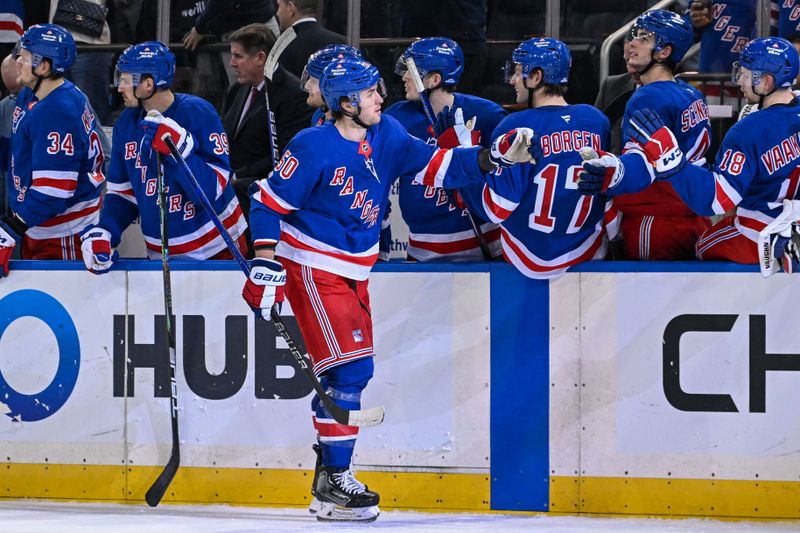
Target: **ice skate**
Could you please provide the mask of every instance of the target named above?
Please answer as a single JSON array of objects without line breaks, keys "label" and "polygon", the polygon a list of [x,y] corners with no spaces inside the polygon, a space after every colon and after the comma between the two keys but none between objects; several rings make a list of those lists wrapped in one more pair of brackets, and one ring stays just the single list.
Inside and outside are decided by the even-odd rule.
[{"label": "ice skate", "polygon": [[319,472],[315,488],[316,498],[321,504],[316,514],[318,521],[355,521],[370,522],[375,520],[380,512],[378,505],[380,498],[378,494],[368,490],[366,486],[355,478],[354,472],[350,469],[339,469],[322,466]]}]

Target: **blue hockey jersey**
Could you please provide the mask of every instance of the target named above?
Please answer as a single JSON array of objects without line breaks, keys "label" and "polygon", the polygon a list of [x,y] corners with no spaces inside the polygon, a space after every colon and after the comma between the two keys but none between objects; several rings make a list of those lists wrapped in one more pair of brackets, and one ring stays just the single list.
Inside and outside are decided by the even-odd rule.
[{"label": "blue hockey jersey", "polygon": [[[658,113],[669,129],[674,133],[679,146],[691,164],[702,166],[706,164],[705,155],[711,143],[711,129],[708,111],[703,94],[696,88],[680,80],[674,81],[660,81],[648,84],[636,90],[626,106],[622,129],[623,139],[627,140],[626,149],[637,149],[638,145],[631,140],[631,128],[629,120],[635,111],[648,108]],[[692,216],[693,213],[673,190],[669,182],[661,181],[654,183],[641,192],[615,197],[614,204],[624,215],[639,216]]]},{"label": "blue hockey jersey", "polygon": [[[404,176],[399,181],[399,206],[404,220],[409,227],[408,256],[421,261],[436,259],[461,260],[484,260],[483,256],[466,210],[455,207],[444,190],[413,183],[412,177]],[[497,125],[506,115],[505,110],[493,102],[474,96],[454,93],[454,108],[461,108],[465,121],[476,116],[475,130],[480,132],[480,144],[488,148],[492,142],[491,134]],[[420,101],[400,101],[389,107],[384,113],[397,119],[409,133],[433,146],[437,143],[432,128]],[[499,227],[494,223],[476,220],[493,255],[500,255]]]},{"label": "blue hockey jersey", "polygon": [[800,0],[774,0],[770,2],[770,15],[771,35],[790,39],[800,33]]},{"label": "blue hockey jersey", "polygon": [[[122,232],[139,215],[149,258],[159,258],[161,250],[160,225],[157,188],[157,173],[156,152],[142,153],[140,147],[144,131],[140,124],[145,115],[144,110],[137,108],[125,109],[113,128],[112,155],[108,173],[108,188],[99,224],[111,233],[113,247],[119,243]],[[230,174],[227,137],[216,111],[208,102],[195,96],[177,93],[174,101],[163,114],[185,128],[194,137],[194,147],[186,162],[214,208],[216,213],[235,241],[244,233],[246,222],[230,181]],[[170,255],[177,258],[207,259],[224,250],[227,246],[198,199],[194,198],[181,168],[164,156],[164,179],[167,187],[169,246]]]},{"label": "blue hockey jersey", "polygon": [[22,0],[0,0],[0,42],[5,43],[16,43],[23,34],[24,13]]},{"label": "blue hockey jersey", "polygon": [[741,233],[757,244],[758,233],[782,211],[782,199],[800,199],[798,192],[800,181],[800,100],[796,99],[791,104],[771,106],[747,116],[733,126],[726,135],[718,152],[714,167],[710,170],[688,165],[679,173],[669,179],[676,191],[696,213],[703,215],[720,215],[737,206],[735,224]]},{"label": "blue hockey jersey", "polygon": [[597,150],[605,148],[609,142],[610,128],[608,119],[593,106],[581,105],[548,106],[517,112],[504,119],[496,128],[493,137],[515,128],[524,127],[531,128],[539,134],[544,157],[534,164],[522,164],[485,174],[463,154],[473,149],[456,150],[446,176],[436,183],[449,188],[472,187],[476,181],[480,183],[482,193],[478,198],[466,194],[467,202],[475,211],[501,226],[501,243],[505,258],[527,277],[542,279],[557,277],[570,266],[605,254],[605,204],[598,198],[582,196],[577,192],[577,179],[582,160],[577,150],[584,146],[590,146]]},{"label": "blue hockey jersey", "polygon": [[11,158],[7,179],[9,206],[29,227],[25,236],[32,239],[47,239],[74,235],[98,220],[101,186],[105,179],[102,170],[104,154],[96,128],[97,124],[85,95],[67,80],[40,101],[28,87],[21,90],[16,100],[12,123]]},{"label": "blue hockey jersey", "polygon": [[738,61],[739,53],[746,43],[756,36],[756,0],[733,0],[719,1],[715,0],[711,6],[712,20],[702,31],[701,36],[700,63],[699,67],[701,72],[730,72],[734,61]]},{"label": "blue hockey jersey", "polygon": [[328,271],[354,280],[365,280],[378,256],[379,236],[391,185],[396,177],[417,172],[427,165],[435,149],[412,136],[392,117],[384,115],[379,123],[367,129],[366,139],[360,143],[344,139],[332,121],[301,131],[290,142],[278,166],[267,179],[258,181],[259,189],[254,193],[250,216],[251,229],[255,246],[277,243],[276,254],[301,264]]}]

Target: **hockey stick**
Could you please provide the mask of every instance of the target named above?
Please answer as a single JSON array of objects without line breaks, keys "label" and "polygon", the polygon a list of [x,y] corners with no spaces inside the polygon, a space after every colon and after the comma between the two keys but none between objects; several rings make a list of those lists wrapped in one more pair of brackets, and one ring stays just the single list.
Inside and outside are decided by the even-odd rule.
[{"label": "hockey stick", "polygon": [[268,92],[269,86],[268,88],[269,83],[265,82],[264,90],[265,94],[265,106],[267,114],[268,136],[272,161],[272,168],[275,168],[279,159],[278,146],[277,131],[274,114],[271,109]]},{"label": "hockey stick", "polygon": [[[272,306],[270,313],[271,319],[275,328],[285,341],[292,355],[320,398],[326,409],[337,422],[345,425],[363,427],[377,425],[383,421],[385,413],[383,407],[377,407],[364,410],[350,410],[340,407],[324,390],[305,357],[298,350],[281,317],[277,306]],[[250,268],[227,230],[219,219],[210,202],[198,183],[196,178],[177,149],[169,136],[165,135],[162,139],[168,147],[172,155],[188,178],[188,184],[191,188],[196,200],[200,201],[212,222],[216,227],[245,276],[249,277]]]},{"label": "hockey stick", "polygon": [[294,41],[297,35],[293,27],[289,27],[282,33],[278,37],[272,47],[266,59],[264,67],[264,77],[271,81],[275,71],[277,68],[280,56],[290,43]]},{"label": "hockey stick", "polygon": [[[425,87],[419,72],[416,66],[414,59],[410,57],[406,59],[406,65],[409,73],[420,98],[424,112],[430,123],[434,136],[438,137],[435,126],[435,115],[429,99],[428,91]],[[478,241],[480,249],[484,259],[488,261],[492,259],[491,253],[485,238],[478,224],[468,207],[466,210],[469,222]]]},{"label": "hockey stick", "polygon": [[170,458],[159,476],[146,493],[145,498],[148,505],[154,507],[158,505],[176,473],[180,463],[178,424],[176,374],[176,342],[172,308],[171,278],[170,273],[166,198],[166,194],[161,157],[157,152],[157,181],[161,234],[163,283],[165,310],[165,316],[168,339],[170,364],[170,391],[171,413],[172,447]]},{"label": "hockey stick", "polygon": [[780,270],[780,265],[774,258],[771,242],[770,243],[772,234],[782,234],[785,238],[791,235],[784,235],[785,232],[790,231],[793,224],[797,223],[800,218],[800,200],[795,200],[783,199],[783,211],[769,224],[759,232],[758,241],[758,247],[760,260],[759,265],[763,277],[768,277]]}]

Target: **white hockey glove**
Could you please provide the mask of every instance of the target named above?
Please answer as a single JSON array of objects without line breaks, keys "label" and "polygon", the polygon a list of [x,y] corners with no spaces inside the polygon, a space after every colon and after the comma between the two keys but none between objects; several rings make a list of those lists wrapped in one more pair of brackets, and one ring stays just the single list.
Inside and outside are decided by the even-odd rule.
[{"label": "white hockey glove", "polygon": [[286,272],[278,261],[262,258],[256,258],[251,261],[251,272],[243,288],[242,297],[252,309],[256,316],[268,321],[271,320],[270,312],[274,304],[280,304],[284,299],[284,287],[286,280]]},{"label": "white hockey glove", "polygon": [[464,123],[463,112],[461,108],[452,108],[445,106],[436,118],[435,128],[437,135],[437,143],[440,148],[452,148],[461,147],[465,148],[469,147],[476,146],[480,143],[480,132],[474,130],[476,116]]},{"label": "white hockey glove", "polygon": [[624,163],[614,154],[602,151],[598,152],[590,147],[586,146],[581,148],[579,152],[583,160],[583,170],[580,172],[577,187],[580,194],[589,195],[596,195],[606,193],[620,183],[624,176]]},{"label": "white hockey glove", "polygon": [[145,132],[141,145],[141,150],[146,151],[149,155],[153,149],[163,155],[171,155],[169,148],[163,140],[165,136],[169,136],[176,147],[180,155],[185,159],[190,155],[194,147],[194,141],[192,135],[171,118],[164,117],[156,112],[151,111],[140,123]]},{"label": "white hockey glove", "polygon": [[489,160],[497,167],[506,168],[518,163],[534,163],[543,157],[539,137],[531,128],[516,128],[496,138],[490,147]]},{"label": "white hockey glove", "polygon": [[103,274],[107,273],[113,264],[118,258],[118,251],[111,251],[111,235],[109,231],[101,227],[96,226],[85,230],[81,237],[81,248],[83,260],[87,269],[94,274]]},{"label": "white hockey glove", "polygon": [[21,237],[9,224],[2,220],[0,220],[0,278],[9,275],[9,263],[16,245],[21,239]]}]

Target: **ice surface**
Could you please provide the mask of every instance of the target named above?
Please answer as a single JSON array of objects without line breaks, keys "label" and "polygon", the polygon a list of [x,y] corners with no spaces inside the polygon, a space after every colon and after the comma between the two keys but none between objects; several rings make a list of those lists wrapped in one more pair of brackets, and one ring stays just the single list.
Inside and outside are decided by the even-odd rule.
[{"label": "ice surface", "polygon": [[552,532],[575,533],[603,531],[639,533],[644,532],[675,532],[712,533],[754,531],[767,533],[800,531],[800,522],[748,522],[695,519],[676,520],[633,518],[600,518],[546,515],[472,514],[450,513],[446,514],[393,511],[384,512],[373,524],[320,523],[304,509],[257,508],[250,507],[162,505],[155,509],[140,505],[60,503],[20,500],[16,501],[0,501],[0,528],[5,533],[50,533],[57,532],[104,533],[225,533],[325,531],[341,533],[376,531],[462,533],[494,531],[503,533]]}]

